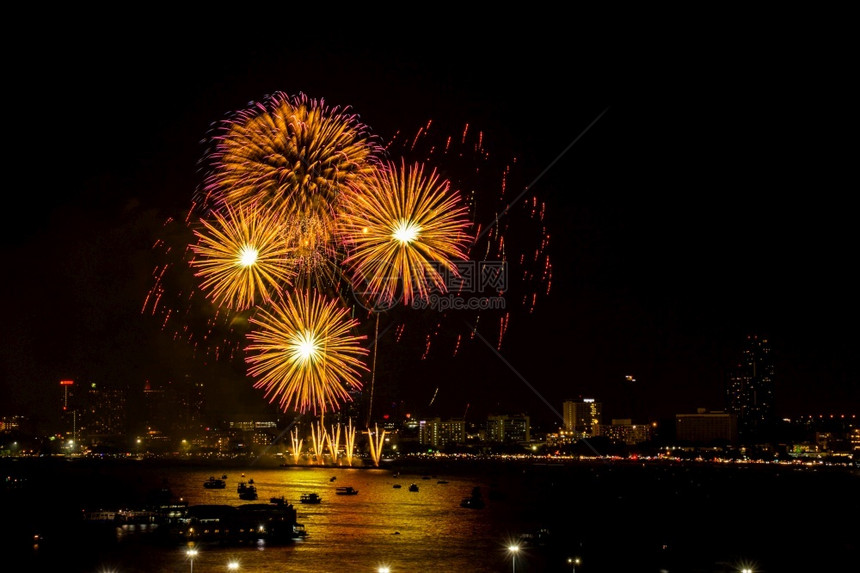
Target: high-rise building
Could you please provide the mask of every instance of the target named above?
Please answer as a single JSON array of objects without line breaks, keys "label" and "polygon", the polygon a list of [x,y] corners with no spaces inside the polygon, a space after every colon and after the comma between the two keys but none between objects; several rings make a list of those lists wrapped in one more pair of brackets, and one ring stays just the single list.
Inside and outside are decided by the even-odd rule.
[{"label": "high-rise building", "polygon": [[730,372],[727,386],[726,407],[727,411],[737,416],[739,437],[743,439],[757,437],[772,424],[774,415],[774,383],[773,378],[774,370],[770,346],[767,339],[756,335],[748,336],[736,366]]},{"label": "high-rise building", "polygon": [[82,442],[90,446],[113,445],[120,445],[126,440],[128,431],[126,413],[126,406],[127,396],[125,390],[117,388],[109,388],[89,382],[86,389],[85,399],[80,409],[78,419],[79,423],[78,433]]},{"label": "high-rise building", "polygon": [[518,415],[494,415],[488,416],[487,421],[486,440],[496,442],[525,442],[530,441],[530,417],[524,414]]},{"label": "high-rise building", "polygon": [[738,438],[737,415],[720,411],[709,411],[704,408],[699,408],[695,414],[676,414],[676,438],[681,442],[701,444],[734,443]]},{"label": "high-rise building", "polygon": [[594,428],[601,423],[602,408],[602,404],[597,402],[592,398],[585,398],[579,401],[568,400],[563,403],[563,413],[565,429],[574,432],[582,437],[589,437],[594,435]]},{"label": "high-rise building", "polygon": [[447,444],[461,444],[465,442],[465,421],[462,419],[451,419],[443,421],[439,418],[419,421],[419,443],[438,448],[442,447]]}]

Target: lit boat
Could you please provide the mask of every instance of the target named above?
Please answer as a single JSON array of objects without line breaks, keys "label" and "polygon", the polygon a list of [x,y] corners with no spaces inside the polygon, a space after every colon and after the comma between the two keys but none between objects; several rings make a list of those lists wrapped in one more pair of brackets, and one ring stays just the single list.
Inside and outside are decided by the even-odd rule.
[{"label": "lit boat", "polygon": [[336,487],[336,495],[356,495],[359,491],[350,486]]},{"label": "lit boat", "polygon": [[321,497],[316,493],[303,493],[300,497],[300,503],[307,504],[317,504],[321,503]]},{"label": "lit boat", "polygon": [[203,487],[209,489],[222,489],[226,488],[226,481],[223,479],[215,478],[214,476],[210,476],[208,480],[203,483]]}]

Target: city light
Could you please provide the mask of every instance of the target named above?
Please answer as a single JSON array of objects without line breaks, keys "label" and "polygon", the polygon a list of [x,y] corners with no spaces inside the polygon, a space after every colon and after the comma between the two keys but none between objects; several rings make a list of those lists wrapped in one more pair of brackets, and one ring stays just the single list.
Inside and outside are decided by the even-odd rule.
[{"label": "city light", "polygon": [[572,564],[572,573],[576,573],[576,566],[580,564],[582,560],[578,557],[573,557],[575,558],[568,558],[568,564]]},{"label": "city light", "polygon": [[518,545],[512,544],[508,548],[512,555],[512,573],[516,573],[516,562],[517,556],[519,549]]},{"label": "city light", "polygon": [[190,567],[190,573],[193,573],[193,562],[199,551],[195,548],[189,548],[186,553],[189,559]]},{"label": "city light", "polygon": [[239,569],[239,562],[235,560],[229,562],[227,566],[228,570],[234,571]]}]

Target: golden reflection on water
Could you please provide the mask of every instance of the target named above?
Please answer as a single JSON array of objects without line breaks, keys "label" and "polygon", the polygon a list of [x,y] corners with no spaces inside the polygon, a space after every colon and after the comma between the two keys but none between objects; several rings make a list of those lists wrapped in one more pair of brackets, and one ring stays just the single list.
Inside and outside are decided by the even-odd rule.
[{"label": "golden reflection on water", "polygon": [[[274,469],[223,469],[214,468],[186,471],[170,471],[166,478],[172,492],[192,504],[223,504],[236,506],[249,502],[238,499],[237,482],[253,480],[261,503],[282,496],[297,509],[297,522],[304,524],[309,536],[291,547],[261,548],[213,548],[201,551],[195,571],[209,564],[215,571],[219,563],[238,553],[244,571],[282,571],[287,563],[291,572],[377,571],[380,566],[387,565],[393,573],[404,571],[499,571],[505,564],[504,547],[509,536],[504,504],[491,504],[480,510],[460,508],[460,501],[479,485],[486,495],[488,485],[463,476],[425,476],[404,473],[397,477],[388,469],[294,466]],[[202,483],[212,475],[219,477],[227,475],[225,489],[204,489]],[[323,500],[319,505],[298,503],[302,493],[318,493]],[[335,495],[336,487],[351,486],[359,491],[357,495]],[[409,490],[413,482],[419,487],[417,493]]]}]

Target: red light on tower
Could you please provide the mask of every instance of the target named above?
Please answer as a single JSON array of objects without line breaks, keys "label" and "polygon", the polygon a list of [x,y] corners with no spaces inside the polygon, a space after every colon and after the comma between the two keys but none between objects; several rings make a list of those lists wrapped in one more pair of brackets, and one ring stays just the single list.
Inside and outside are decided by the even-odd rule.
[{"label": "red light on tower", "polygon": [[68,400],[68,388],[74,384],[74,380],[60,380],[60,384],[64,391],[63,404],[63,411],[67,410]]}]

